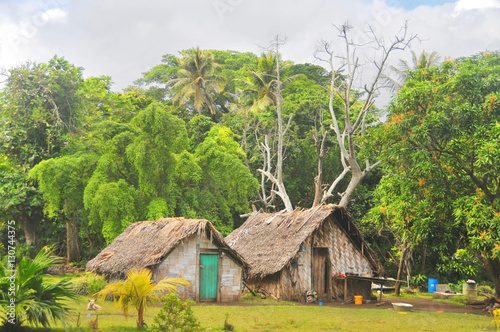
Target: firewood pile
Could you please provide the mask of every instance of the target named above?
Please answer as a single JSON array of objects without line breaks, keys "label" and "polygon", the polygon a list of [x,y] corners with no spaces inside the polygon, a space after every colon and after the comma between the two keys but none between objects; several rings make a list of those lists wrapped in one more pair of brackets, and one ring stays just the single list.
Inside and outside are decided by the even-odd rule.
[{"label": "firewood pile", "polygon": [[483,300],[467,299],[466,302],[467,305],[482,306],[484,306],[484,311],[487,311],[492,314],[494,310],[500,309],[500,300],[499,298],[487,293],[479,293],[481,294],[478,294],[487,298]]},{"label": "firewood pile", "polygon": [[261,299],[265,299],[269,297],[275,299],[273,300],[279,301],[279,298],[273,294],[269,292],[265,289],[259,286],[257,286],[253,291],[253,293],[257,293],[261,295]]}]

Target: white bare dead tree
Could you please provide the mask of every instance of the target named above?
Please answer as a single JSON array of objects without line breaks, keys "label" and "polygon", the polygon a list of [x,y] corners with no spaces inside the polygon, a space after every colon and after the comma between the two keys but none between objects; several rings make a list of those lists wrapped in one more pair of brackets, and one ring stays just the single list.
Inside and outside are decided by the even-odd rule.
[{"label": "white bare dead tree", "polygon": [[[356,156],[357,147],[356,138],[365,133],[367,126],[367,117],[372,110],[375,100],[379,95],[381,87],[381,79],[389,58],[393,52],[409,48],[411,42],[415,40],[418,36],[409,33],[407,21],[400,30],[390,41],[386,41],[374,31],[373,27],[368,27],[367,33],[371,39],[369,43],[359,44],[352,38],[352,27],[347,23],[336,28],[344,46],[342,52],[335,53],[331,43],[322,41],[314,56],[318,59],[327,62],[331,71],[331,79],[329,89],[329,109],[333,122],[331,126],[340,150],[340,159],[344,170],[336,178],[331,185],[325,187],[321,201],[322,204],[334,195],[334,190],[350,171],[351,177],[345,192],[338,193],[341,197],[339,205],[346,207],[349,203],[354,192],[365,176],[382,161],[376,160],[372,163],[367,158],[364,162],[364,168],[361,167]],[[369,65],[373,66],[374,72],[372,79],[368,82],[362,82],[361,76],[363,70],[367,70]],[[372,59],[368,62],[363,62],[358,55],[363,48],[372,50]],[[354,94],[359,91],[364,92],[365,98],[361,106],[353,107]],[[337,97],[342,101],[341,114],[335,114],[334,102]],[[339,119],[343,118],[344,122],[343,126],[339,125]],[[320,148],[318,155],[324,153]]]},{"label": "white bare dead tree", "polygon": [[[283,180],[284,141],[286,133],[290,126],[292,118],[291,114],[286,125],[283,124],[282,113],[282,97],[281,99],[282,87],[280,61],[279,47],[283,45],[286,41],[276,36],[271,45],[272,52],[274,52],[276,57],[276,74],[274,82],[276,103],[277,125],[277,133],[276,162],[275,172],[273,174],[270,162],[269,143],[269,139],[267,135],[265,137],[265,141],[260,143],[263,155],[268,157],[264,164],[265,165],[263,169],[258,169],[258,171],[266,177],[273,185],[272,194],[277,195],[281,198],[287,212],[293,212],[293,207],[286,190]],[[265,190],[263,186],[261,190]]]}]

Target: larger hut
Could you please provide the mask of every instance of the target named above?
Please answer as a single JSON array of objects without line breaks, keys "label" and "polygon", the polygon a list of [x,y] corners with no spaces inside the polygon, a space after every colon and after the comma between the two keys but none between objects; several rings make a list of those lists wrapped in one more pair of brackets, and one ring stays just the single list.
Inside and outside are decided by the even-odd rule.
[{"label": "larger hut", "polygon": [[[296,210],[290,213],[285,212],[271,213],[254,212],[243,225],[231,233],[226,240],[230,247],[240,254],[250,266],[245,282],[252,288],[259,287],[281,299],[305,301],[307,291],[316,291],[320,300],[326,301],[345,296],[361,295],[369,299],[371,294],[371,282],[368,277],[362,280],[361,276],[371,277],[384,275],[385,271],[374,253],[363,239],[358,229],[354,224],[351,217],[345,208],[335,205],[323,205],[310,209]],[[346,275],[352,276],[359,275],[358,280],[337,277]],[[346,287],[349,294],[343,293]]]},{"label": "larger hut", "polygon": [[87,264],[86,270],[100,274],[104,274],[113,279],[123,279],[128,271],[134,268],[146,268],[150,269],[156,282],[165,278],[183,277],[189,281],[190,285],[180,289],[180,298],[201,301],[234,302],[239,300],[242,288],[243,273],[247,266],[242,257],[228,246],[221,235],[207,219],[163,218],[158,220],[138,222],[131,225],[98,255]]}]

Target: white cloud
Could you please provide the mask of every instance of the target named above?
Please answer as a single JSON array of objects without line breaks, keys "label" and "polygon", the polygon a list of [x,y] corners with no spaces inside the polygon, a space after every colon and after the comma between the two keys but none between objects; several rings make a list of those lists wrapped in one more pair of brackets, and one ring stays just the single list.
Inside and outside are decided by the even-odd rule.
[{"label": "white cloud", "polygon": [[59,8],[53,8],[55,9],[50,9],[45,12],[41,15],[42,19],[47,23],[52,22],[62,21],[67,15],[65,11]]},{"label": "white cloud", "polygon": [[494,8],[500,8],[500,0],[480,0],[482,1],[474,0],[459,0],[456,4],[456,6],[455,11],[460,12],[458,11],[467,10],[479,9]]},{"label": "white cloud", "polygon": [[[338,45],[337,33],[331,24],[341,24],[348,20],[353,26],[362,28],[369,24],[388,39],[396,33],[405,19],[409,19],[411,31],[419,34],[423,42],[412,44],[417,53],[424,49],[429,52],[436,51],[444,57],[468,56],[486,50],[500,50],[500,19],[500,8],[495,7],[500,0],[483,0],[491,5],[488,10],[464,10],[481,1],[460,0],[457,4],[449,3],[436,6],[420,6],[411,10],[387,5],[390,0],[353,0],[348,2],[337,0],[186,0],[182,1],[132,0],[90,0],[84,1],[64,0],[26,0],[22,6],[12,1],[0,3],[0,67],[10,67],[28,60],[45,62],[55,54],[62,56],[76,65],[84,67],[86,76],[111,75],[117,90],[125,88],[153,66],[160,63],[162,54],[175,54],[179,51],[198,46],[203,49],[215,49],[260,52],[259,46],[268,46],[271,39],[278,34],[287,37],[288,43],[282,48],[283,58],[298,62],[315,62],[313,52],[319,40],[333,41]],[[393,58],[406,57],[409,53],[399,52]],[[464,8],[457,13],[456,8]]]}]

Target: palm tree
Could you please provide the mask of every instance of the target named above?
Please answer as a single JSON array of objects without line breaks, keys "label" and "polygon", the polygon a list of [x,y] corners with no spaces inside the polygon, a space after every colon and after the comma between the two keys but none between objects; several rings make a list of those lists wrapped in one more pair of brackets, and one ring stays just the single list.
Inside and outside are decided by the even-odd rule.
[{"label": "palm tree", "polygon": [[201,113],[201,109],[205,104],[212,115],[216,115],[212,95],[214,93],[221,93],[224,89],[224,81],[223,77],[217,74],[217,70],[221,66],[215,62],[213,54],[201,50],[197,48],[183,52],[184,57],[180,61],[180,67],[177,73],[179,77],[168,81],[166,85],[172,85],[172,90],[176,92],[173,99],[175,101],[179,101],[179,104],[182,105],[193,96],[194,102],[194,106],[199,115]]},{"label": "palm tree", "polygon": [[0,264],[0,303],[3,308],[7,308],[11,303],[11,299],[15,299],[15,309],[16,321],[14,326],[8,322],[9,317],[3,321],[4,327],[15,326],[19,331],[22,324],[27,323],[32,326],[37,326],[50,327],[50,320],[55,321],[59,320],[64,324],[69,318],[70,310],[65,302],[69,299],[76,300],[77,296],[73,290],[69,279],[65,279],[56,283],[48,283],[44,282],[41,272],[45,269],[60,262],[60,258],[53,255],[53,250],[45,246],[37,255],[34,259],[23,257],[19,262],[15,270],[15,286],[14,297],[9,296],[12,294],[10,287],[13,280],[9,278],[12,276],[11,267]]},{"label": "palm tree", "polygon": [[397,92],[403,87],[407,80],[409,72],[418,70],[420,69],[433,67],[438,66],[441,62],[441,58],[435,51],[429,54],[424,51],[423,50],[419,57],[414,51],[411,51],[412,57],[412,62],[411,66],[407,61],[400,59],[398,66],[390,66],[389,69],[391,73],[390,75],[383,75],[383,80],[387,86],[391,89],[392,92]]},{"label": "palm tree", "polygon": [[125,316],[127,315],[130,307],[134,307],[137,311],[138,316],[137,321],[137,326],[140,330],[144,325],[144,314],[147,307],[159,303],[162,297],[165,292],[172,293],[177,293],[177,287],[189,285],[189,282],[183,278],[174,278],[164,279],[155,285],[152,279],[152,275],[149,269],[144,268],[142,269],[133,269],[128,272],[126,280],[122,283],[111,284],[94,295],[104,300],[109,293],[113,294],[114,302],[116,307],[121,307]]},{"label": "palm tree", "polygon": [[[244,80],[238,80],[244,84],[244,93],[252,99],[252,106],[249,110],[263,110],[267,106],[275,105],[277,96],[276,85],[277,85],[276,74],[276,64],[277,58],[275,53],[270,52],[268,53],[263,53],[258,62],[257,71],[249,71],[249,76]],[[291,62],[280,62],[280,74],[282,74],[291,66]],[[290,82],[302,74],[298,74],[287,78],[281,82],[281,86],[283,87]]]}]

